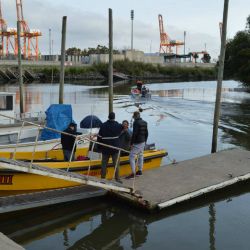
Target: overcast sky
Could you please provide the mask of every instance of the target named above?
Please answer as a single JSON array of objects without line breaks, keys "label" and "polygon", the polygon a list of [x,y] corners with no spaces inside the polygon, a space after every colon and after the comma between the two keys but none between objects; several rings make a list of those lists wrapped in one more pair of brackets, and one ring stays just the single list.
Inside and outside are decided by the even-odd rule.
[{"label": "overcast sky", "polygon": [[[220,48],[219,39],[219,22],[222,20],[224,0],[105,0],[30,0],[23,0],[23,7],[24,17],[31,29],[40,29],[43,35],[40,39],[40,52],[49,54],[49,29],[52,30],[53,47],[54,53],[60,53],[62,15],[68,16],[67,27],[67,40],[66,47],[78,47],[82,49],[90,47],[96,47],[98,44],[108,46],[108,8],[112,8],[113,12],[114,40],[114,48],[119,49],[130,48],[131,34],[131,29],[130,10],[133,9],[135,13],[134,24],[134,48],[146,52],[159,52],[159,33],[158,14],[162,14],[164,23],[165,30],[173,40],[183,40],[183,34],[186,30],[186,52],[191,51],[199,51],[204,50],[205,46],[210,54],[215,58],[219,53]],[[250,15],[250,0],[231,0],[229,4],[228,37],[232,38],[238,30],[244,30],[247,16]],[[9,27],[14,27],[16,24],[16,11],[15,0],[2,0],[2,11],[4,19],[7,21]],[[179,50],[183,53],[183,48]]]}]

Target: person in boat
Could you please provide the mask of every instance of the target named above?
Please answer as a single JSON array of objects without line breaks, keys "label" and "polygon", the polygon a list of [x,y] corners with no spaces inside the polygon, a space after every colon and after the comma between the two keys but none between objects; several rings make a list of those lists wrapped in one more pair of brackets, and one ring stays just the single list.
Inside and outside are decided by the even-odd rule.
[{"label": "person in boat", "polygon": [[147,90],[146,86],[143,86],[141,90],[141,95],[142,97],[146,97],[147,91]]},{"label": "person in boat", "polygon": [[[133,131],[131,141],[131,149],[129,157],[130,161],[130,164],[132,172],[129,176],[125,177],[128,179],[133,178],[137,175],[142,175],[143,165],[143,153],[146,142],[148,138],[148,131],[147,122],[143,120],[140,116],[140,112],[139,111],[135,111],[133,115],[134,122],[133,125]],[[136,173],[136,168],[135,159],[136,155],[138,155],[138,170]]]},{"label": "person in boat", "polygon": [[[121,148],[127,150],[125,151],[130,151],[130,147],[132,135],[132,131],[129,128],[129,122],[126,120],[125,119],[122,123],[123,129],[119,137],[120,141],[120,146]],[[121,152],[121,156],[128,156],[129,154],[129,153],[122,151]]]},{"label": "person in boat", "polygon": [[[74,161],[75,159],[75,150],[76,152],[75,137],[73,136],[68,135],[64,134],[61,134],[61,142],[64,156],[64,160],[66,161],[70,161],[71,153],[72,155],[71,161]],[[79,135],[82,133],[77,132],[77,125],[73,122],[71,122],[68,126],[63,132],[74,135]],[[73,155],[72,153],[73,150]]]},{"label": "person in boat", "polygon": [[[97,141],[114,147],[120,147],[120,142],[119,137],[123,129],[122,124],[118,123],[115,119],[115,113],[111,112],[108,117],[108,120],[101,125],[97,138]],[[100,145],[99,145],[100,150],[102,154],[101,176],[101,178],[106,178],[106,172],[107,166],[110,156],[112,157],[112,161],[114,166],[115,167],[117,163],[117,166],[115,174],[115,179],[116,181],[121,183],[121,182],[119,174],[119,167],[118,150],[106,146]]]},{"label": "person in boat", "polygon": [[140,92],[141,93],[143,82],[139,80],[137,80],[136,85],[137,83],[137,88]]}]

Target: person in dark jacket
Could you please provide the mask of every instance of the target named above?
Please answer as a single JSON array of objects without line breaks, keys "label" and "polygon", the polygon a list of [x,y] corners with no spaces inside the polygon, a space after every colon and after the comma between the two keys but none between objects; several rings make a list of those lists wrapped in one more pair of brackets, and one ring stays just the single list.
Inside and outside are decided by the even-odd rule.
[{"label": "person in dark jacket", "polygon": [[[70,160],[74,161],[75,160],[75,156],[76,146],[74,148],[75,141],[75,137],[73,136],[62,134],[61,135],[61,142],[65,161],[69,161],[70,159],[71,154],[73,149],[74,149],[74,151],[72,155],[72,159]],[[76,132],[76,124],[73,122],[71,122],[68,127],[68,128],[63,131],[63,132],[74,135],[78,135],[82,133],[80,133]]]},{"label": "person in dark jacket", "polygon": [[137,83],[137,88],[140,92],[141,93],[143,82],[139,80],[137,80],[136,85]]},{"label": "person in dark jacket", "polygon": [[[129,176],[125,177],[128,178],[134,178],[136,174],[137,175],[142,175],[143,163],[143,153],[146,142],[148,138],[148,133],[147,122],[143,120],[140,116],[140,112],[136,111],[135,111],[133,115],[134,120],[133,127],[133,131],[131,141],[131,149],[129,159],[130,157],[130,164],[132,172]],[[136,168],[135,159],[136,155],[138,155],[138,170],[136,173]]]},{"label": "person in dark jacket", "polygon": [[[120,147],[120,142],[119,137],[121,133],[123,128],[122,125],[115,121],[115,113],[111,112],[108,117],[108,120],[101,125],[98,135],[97,140],[102,143],[116,147]],[[106,172],[107,166],[110,156],[112,157],[112,161],[114,166],[118,164],[116,169],[115,176],[116,181],[121,182],[119,175],[119,167],[118,150],[105,146],[100,145],[100,150],[102,154],[101,178],[106,178]]]},{"label": "person in dark jacket", "polygon": [[[123,129],[121,133],[119,138],[120,140],[120,147],[125,150],[130,151],[130,146],[131,142],[132,132],[129,128],[129,122],[126,120],[125,119],[122,123]],[[129,154],[129,153],[122,151],[121,152],[121,156],[128,156]]]}]

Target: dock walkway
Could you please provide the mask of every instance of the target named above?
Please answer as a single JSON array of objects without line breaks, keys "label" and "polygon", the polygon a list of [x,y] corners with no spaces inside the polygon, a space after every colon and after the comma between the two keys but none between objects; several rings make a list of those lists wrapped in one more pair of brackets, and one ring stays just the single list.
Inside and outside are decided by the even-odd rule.
[{"label": "dock walkway", "polygon": [[0,232],[0,249],[3,250],[24,250],[24,248],[19,245]]},{"label": "dock walkway", "polygon": [[[139,190],[142,194],[140,199],[127,194],[117,193],[115,194],[121,197],[134,203],[140,204],[150,210],[167,208],[174,205],[226,187],[242,181],[250,180],[250,151],[236,149],[232,149],[201,157],[181,162],[177,164],[168,165],[151,171],[145,171],[142,176],[136,177],[135,184],[135,190]],[[124,185],[128,186],[132,186],[133,179],[123,181]]]}]

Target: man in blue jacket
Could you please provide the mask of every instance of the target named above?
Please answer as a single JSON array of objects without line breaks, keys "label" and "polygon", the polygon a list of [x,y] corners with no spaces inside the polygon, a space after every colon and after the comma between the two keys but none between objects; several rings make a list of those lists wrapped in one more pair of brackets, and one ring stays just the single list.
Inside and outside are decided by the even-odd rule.
[{"label": "man in blue jacket", "polygon": [[[135,111],[133,115],[134,120],[133,127],[133,132],[131,140],[131,149],[129,159],[130,157],[130,164],[132,172],[129,176],[125,177],[128,179],[133,178],[137,175],[142,175],[143,163],[143,153],[146,142],[148,138],[148,133],[147,122],[143,120],[140,116],[140,112],[136,111]],[[138,171],[136,172],[135,158],[137,154],[138,156]]]},{"label": "man in blue jacket", "polygon": [[[119,137],[123,129],[122,125],[115,121],[115,113],[111,112],[108,117],[108,120],[101,125],[98,135],[97,140],[102,143],[116,147],[120,147],[120,144]],[[119,174],[119,167],[118,150],[105,146],[100,146],[100,149],[102,153],[102,161],[101,174],[101,178],[106,178],[106,175],[107,167],[110,156],[112,157],[112,161],[115,168],[116,163],[118,163],[117,168],[115,173],[115,177],[116,181],[121,182]]]}]

